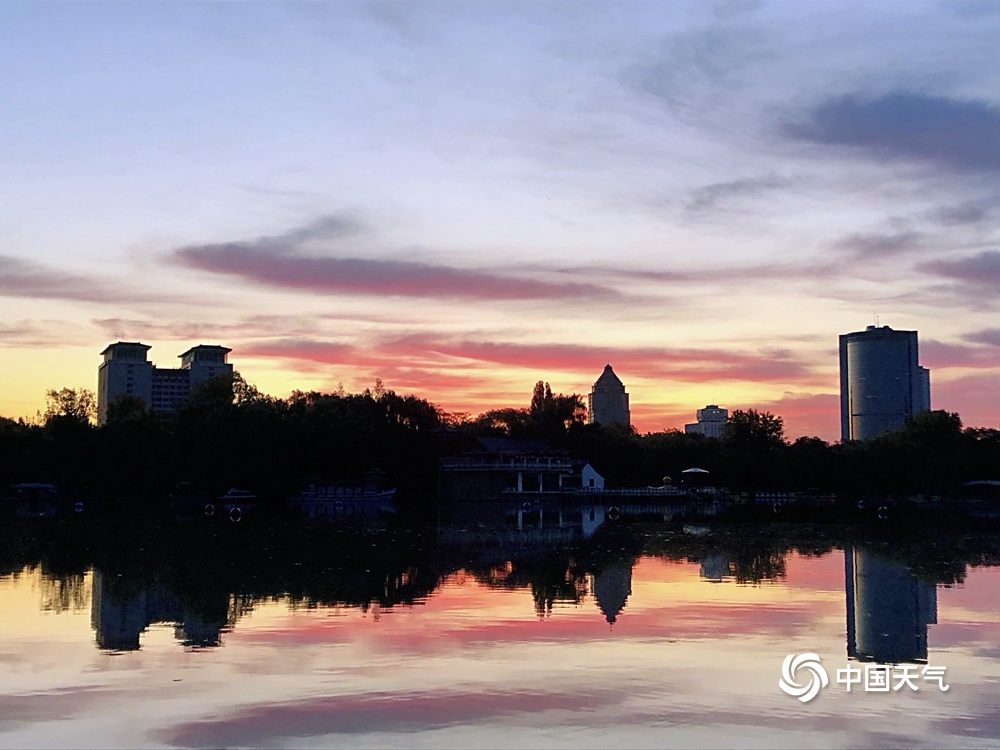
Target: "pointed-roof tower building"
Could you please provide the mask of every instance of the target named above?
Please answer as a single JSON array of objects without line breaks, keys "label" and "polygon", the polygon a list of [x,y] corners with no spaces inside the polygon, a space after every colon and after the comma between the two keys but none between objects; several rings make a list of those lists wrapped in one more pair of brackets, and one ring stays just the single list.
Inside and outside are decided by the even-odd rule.
[{"label": "pointed-roof tower building", "polygon": [[588,421],[593,424],[617,424],[630,425],[629,397],[622,382],[614,372],[611,365],[607,364],[603,372],[594,384],[588,398]]}]

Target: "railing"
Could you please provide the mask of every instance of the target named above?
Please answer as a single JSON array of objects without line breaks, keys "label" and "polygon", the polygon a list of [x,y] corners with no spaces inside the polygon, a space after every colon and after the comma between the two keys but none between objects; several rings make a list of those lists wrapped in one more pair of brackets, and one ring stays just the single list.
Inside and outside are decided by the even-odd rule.
[{"label": "railing", "polygon": [[678,496],[688,496],[686,491],[671,487],[653,487],[631,488],[614,489],[585,487],[573,490],[574,494],[583,494],[599,496],[661,496],[665,497]]},{"label": "railing", "polygon": [[526,457],[509,459],[499,458],[493,459],[471,458],[451,458],[442,460],[441,469],[448,471],[486,471],[509,470],[551,471],[572,472],[572,461],[566,459],[554,458]]}]

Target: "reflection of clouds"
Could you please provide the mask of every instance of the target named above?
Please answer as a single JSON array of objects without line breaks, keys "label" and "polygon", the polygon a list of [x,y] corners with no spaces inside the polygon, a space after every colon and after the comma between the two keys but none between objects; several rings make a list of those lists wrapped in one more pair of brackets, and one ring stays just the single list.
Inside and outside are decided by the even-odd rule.
[{"label": "reflection of clouds", "polygon": [[[633,570],[627,617],[619,618],[612,636],[592,601],[536,619],[529,589],[496,592],[468,577],[450,579],[420,606],[388,609],[377,623],[354,609],[290,609],[285,601],[263,603],[238,623],[222,648],[203,653],[179,650],[170,628],[153,628],[145,635],[141,651],[109,657],[94,650],[84,614],[47,615],[47,620],[82,624],[65,653],[0,621],[0,656],[17,653],[24,659],[10,668],[0,658],[0,746],[154,745],[357,746],[640,746],[759,747],[816,745],[881,747],[954,745],[962,736],[993,745],[998,729],[987,719],[996,664],[997,611],[994,591],[1000,570],[972,569],[963,588],[940,589],[939,625],[931,629],[931,663],[946,665],[952,690],[876,696],[846,692],[832,685],[806,710],[775,687],[784,655],[815,650],[828,668],[844,667],[844,560],[835,552],[818,559],[789,554],[786,580],[763,586],[704,585],[697,565],[641,557]],[[953,642],[946,629],[950,621],[960,625]],[[0,605],[10,582],[0,581]]]},{"label": "reflection of clouds", "polygon": [[367,695],[331,696],[292,704],[254,707],[221,720],[206,720],[179,725],[168,730],[160,739],[166,743],[188,747],[261,745],[287,739],[328,735],[357,735],[377,729],[386,733],[425,731],[446,726],[475,724],[486,719],[558,710],[572,711],[584,703],[601,702],[604,706],[622,702],[623,696],[605,690],[597,694],[567,695],[517,690],[510,692],[442,692],[438,693],[390,692]]}]

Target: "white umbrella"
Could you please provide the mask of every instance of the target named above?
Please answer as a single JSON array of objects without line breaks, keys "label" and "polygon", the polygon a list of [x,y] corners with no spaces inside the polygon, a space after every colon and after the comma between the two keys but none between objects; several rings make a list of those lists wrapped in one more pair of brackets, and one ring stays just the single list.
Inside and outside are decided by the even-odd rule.
[{"label": "white umbrella", "polygon": [[705,474],[710,473],[706,470],[701,468],[693,467],[695,468],[690,468],[682,471],[681,474]]}]

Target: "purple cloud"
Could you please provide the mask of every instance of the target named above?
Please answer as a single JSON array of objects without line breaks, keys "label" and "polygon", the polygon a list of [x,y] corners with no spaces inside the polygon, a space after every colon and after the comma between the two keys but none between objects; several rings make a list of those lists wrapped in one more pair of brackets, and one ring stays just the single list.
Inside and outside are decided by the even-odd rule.
[{"label": "purple cloud", "polygon": [[1000,347],[1000,328],[988,328],[979,331],[967,334],[962,336],[963,340],[975,343],[984,344],[997,347]]},{"label": "purple cloud", "polygon": [[954,260],[942,260],[923,263],[917,266],[918,270],[958,281],[964,282],[971,285],[996,288],[1000,287],[1000,251],[985,251],[976,255]]},{"label": "purple cloud", "polygon": [[850,95],[829,99],[814,108],[804,122],[787,125],[784,130],[792,138],[824,145],[854,147],[877,158],[927,161],[962,171],[1000,171],[1000,109],[980,100],[962,100],[910,92],[895,92],[869,99],[860,95]]},{"label": "purple cloud", "polygon": [[338,239],[361,232],[363,227],[353,219],[330,215],[278,235],[260,237],[252,240],[194,245],[177,249],[169,257],[173,262],[192,269],[241,278],[265,286],[314,292],[428,298],[507,300],[616,298],[622,296],[613,289],[593,284],[541,280],[526,273],[518,275],[490,269],[475,269],[394,259],[374,259],[303,252],[304,246]]}]

